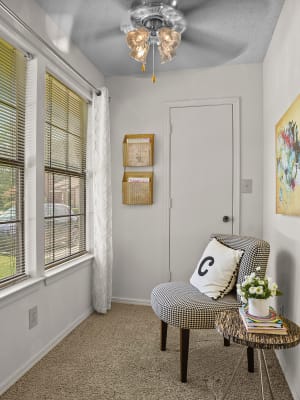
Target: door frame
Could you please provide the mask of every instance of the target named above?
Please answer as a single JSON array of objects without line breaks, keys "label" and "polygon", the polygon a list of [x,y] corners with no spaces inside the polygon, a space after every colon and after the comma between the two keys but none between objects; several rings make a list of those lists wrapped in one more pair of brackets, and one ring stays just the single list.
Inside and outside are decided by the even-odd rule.
[{"label": "door frame", "polygon": [[233,201],[232,206],[232,214],[233,222],[232,226],[233,234],[240,234],[240,97],[226,97],[224,98],[210,98],[187,100],[174,101],[164,103],[164,110],[165,121],[164,132],[164,158],[165,162],[164,181],[164,208],[165,212],[164,225],[164,234],[166,246],[164,260],[165,258],[165,263],[168,267],[169,281],[171,281],[170,250],[170,211],[172,207],[171,190],[171,164],[171,137],[172,133],[171,118],[171,110],[174,108],[182,108],[208,106],[225,105],[232,105],[232,123],[233,131],[232,135],[233,143],[233,164],[232,179],[233,185],[232,197]]}]

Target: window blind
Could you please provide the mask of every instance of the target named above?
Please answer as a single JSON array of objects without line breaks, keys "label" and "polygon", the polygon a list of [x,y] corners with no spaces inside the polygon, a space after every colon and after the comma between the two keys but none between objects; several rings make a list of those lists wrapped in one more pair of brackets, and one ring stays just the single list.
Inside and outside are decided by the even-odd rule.
[{"label": "window blind", "polygon": [[45,133],[45,201],[44,205],[45,221],[45,264],[47,268],[54,266],[82,254],[86,251],[86,156],[86,127],[87,105],[84,100],[48,72],[46,78],[46,110]]},{"label": "window blind", "polygon": [[26,60],[23,54],[4,40],[0,39],[0,286],[12,280],[25,276],[24,249],[24,151],[25,127],[25,100],[26,78]]}]

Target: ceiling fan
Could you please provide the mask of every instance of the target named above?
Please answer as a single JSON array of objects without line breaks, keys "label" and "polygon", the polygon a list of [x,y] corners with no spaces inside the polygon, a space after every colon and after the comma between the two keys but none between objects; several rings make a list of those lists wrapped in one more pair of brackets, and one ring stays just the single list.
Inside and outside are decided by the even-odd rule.
[{"label": "ceiling fan", "polygon": [[[166,71],[205,68],[231,63],[256,63],[262,61],[271,38],[274,27],[285,0],[120,0],[52,0],[35,0],[46,12],[51,22],[49,37],[57,48],[61,43],[61,37],[66,38],[67,42],[74,43],[102,72],[105,76],[136,75],[136,69],[134,64],[143,66],[128,56],[126,41],[129,32],[144,28],[145,32],[141,31],[141,39],[133,34],[129,35],[130,55],[132,52],[132,46],[137,39],[142,40],[142,48],[149,44],[146,60],[149,71],[153,62],[153,47],[155,58],[155,68],[160,71]],[[159,39],[168,39],[160,46]],[[159,38],[158,33],[161,29],[163,38]],[[138,72],[139,77],[149,75]],[[67,51],[63,49],[61,45],[58,50]],[[160,50],[164,50],[163,59]]]},{"label": "ceiling fan", "polygon": [[174,64],[190,66],[190,57],[198,59],[201,66],[221,65],[239,56],[245,48],[245,44],[224,36],[220,28],[216,31],[212,28],[207,29],[207,23],[205,15],[214,15],[215,11],[220,9],[220,5],[225,9],[231,9],[220,0],[109,0],[116,11],[114,22],[119,18],[119,24],[99,30],[86,38],[90,43],[96,40],[104,43],[107,40],[117,39],[122,34],[124,38],[124,46],[128,45],[130,51],[129,56],[141,64],[141,70],[145,71],[149,64],[152,64],[152,82],[156,81],[154,66],[158,64],[158,58],[163,65],[174,59],[177,51],[178,59]]},{"label": "ceiling fan", "polygon": [[205,8],[212,0],[137,0],[128,1],[120,0],[116,0],[123,8],[128,7],[128,11],[126,20],[121,22],[120,29],[126,36],[127,45],[130,49],[130,56],[136,61],[142,64],[141,68],[143,72],[146,70],[147,57],[150,50],[152,50],[152,82],[155,83],[156,79],[154,68],[155,50],[158,49],[161,64],[171,61],[175,57],[177,48],[180,46],[181,41],[186,42],[195,47],[195,51],[197,51],[197,45],[219,55],[222,59],[226,58],[230,59],[234,58],[240,54],[244,47],[241,43],[234,43],[221,37],[203,32],[190,26],[189,20],[195,12]]}]

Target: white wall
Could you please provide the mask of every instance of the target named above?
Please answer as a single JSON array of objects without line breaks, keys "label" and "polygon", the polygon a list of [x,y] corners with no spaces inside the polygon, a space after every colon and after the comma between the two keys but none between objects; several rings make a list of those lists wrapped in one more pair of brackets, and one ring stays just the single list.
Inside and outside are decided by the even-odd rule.
[{"label": "white wall", "polygon": [[[300,53],[299,49],[300,27],[299,21],[300,17],[300,0],[286,0],[263,65],[264,101],[264,161],[263,165],[264,177],[263,190],[264,194],[263,223],[263,237],[271,243],[271,253],[269,265],[269,272],[277,281],[284,294],[277,299],[277,308],[289,318],[300,324],[300,293],[299,289],[300,281],[300,217],[275,215],[275,195],[276,191],[275,172],[275,125],[296,97],[300,92]],[[278,356],[295,399],[300,399],[300,346],[292,349],[278,352]]]},{"label": "white wall", "polygon": [[[101,86],[103,82],[103,75],[83,54],[76,46],[70,43],[70,47],[68,52],[61,52],[58,48],[53,45],[52,39],[53,39],[62,32],[51,18],[45,14],[45,13],[37,3],[33,0],[3,0],[4,3],[15,13],[30,27],[52,46],[60,55],[84,76],[97,86]],[[14,28],[21,32],[23,36],[31,40],[34,44],[37,43],[35,39],[16,23]],[[5,13],[1,11],[1,18],[7,19]],[[45,46],[39,46],[40,50],[46,51]]]},{"label": "white wall", "polygon": [[[17,295],[13,295],[5,300],[0,300],[0,316],[1,324],[0,347],[0,394],[4,391],[18,379],[67,334],[91,313],[91,269],[90,260],[65,275],[61,276],[57,279],[49,280],[47,284],[43,281]],[[38,306],[38,325],[30,330],[28,324],[28,310],[34,306]]]},{"label": "white wall", "polygon": [[[91,313],[91,259],[80,263],[74,268],[40,282],[24,290],[9,296],[4,296],[7,291],[27,283],[27,281],[10,288],[0,290],[0,319],[1,323],[0,336],[0,394],[6,389],[66,334]],[[11,0],[5,2],[23,19],[35,30],[47,40],[47,36],[44,30],[45,13],[31,0]],[[79,50],[72,46],[70,52],[66,57],[83,75],[98,87],[103,84],[103,76],[82,54]],[[18,36],[14,30],[18,28],[12,26],[4,13],[0,11],[0,35],[5,30],[5,38],[11,37],[13,39]],[[38,325],[29,331],[28,325],[28,310],[34,306],[38,306]],[[71,81],[78,80],[65,70],[63,76]],[[60,63],[55,61],[57,73],[60,71]],[[42,48],[38,48],[33,54],[39,54]],[[87,90],[86,84],[82,84],[81,90]],[[24,31],[22,37],[31,38]],[[38,265],[37,269],[42,269],[42,265]],[[33,45],[38,42],[32,40]],[[30,48],[35,48],[31,44]]]},{"label": "white wall", "polygon": [[[153,85],[149,77],[111,77],[106,82],[111,94],[112,149],[113,225],[114,259],[113,282],[113,297],[121,299],[128,299],[147,302],[153,287],[158,283],[169,279],[167,260],[165,256],[168,243],[164,230],[167,210],[166,206],[167,184],[164,179],[167,166],[164,153],[168,138],[166,126],[165,102],[190,99],[241,97],[241,178],[253,178],[253,194],[241,194],[241,233],[260,237],[262,220],[262,184],[261,180],[262,158],[262,143],[261,139],[262,119],[262,66],[254,65],[223,66],[219,68],[165,73],[158,76],[157,84]],[[142,132],[155,133],[154,202],[153,206],[130,206],[122,205],[121,186],[123,172],[122,159],[122,138],[125,133],[144,133]]]}]

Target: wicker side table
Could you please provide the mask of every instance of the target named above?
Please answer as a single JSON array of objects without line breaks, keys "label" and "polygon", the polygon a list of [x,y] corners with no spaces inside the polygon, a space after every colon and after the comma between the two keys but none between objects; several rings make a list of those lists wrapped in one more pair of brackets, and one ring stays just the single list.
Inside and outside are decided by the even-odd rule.
[{"label": "wicker side table", "polygon": [[[225,337],[232,340],[237,343],[246,346],[251,350],[256,348],[258,352],[259,367],[261,384],[261,391],[262,399],[264,399],[264,392],[262,370],[262,361],[263,359],[264,367],[266,372],[268,384],[272,400],[274,399],[269,372],[264,351],[266,349],[284,349],[296,346],[300,341],[300,327],[286,318],[282,318],[288,329],[288,335],[277,335],[263,334],[247,333],[238,311],[225,311],[218,314],[216,318],[216,329]],[[224,400],[227,394],[231,384],[241,363],[246,347],[245,347],[222,397],[221,400]]]}]

